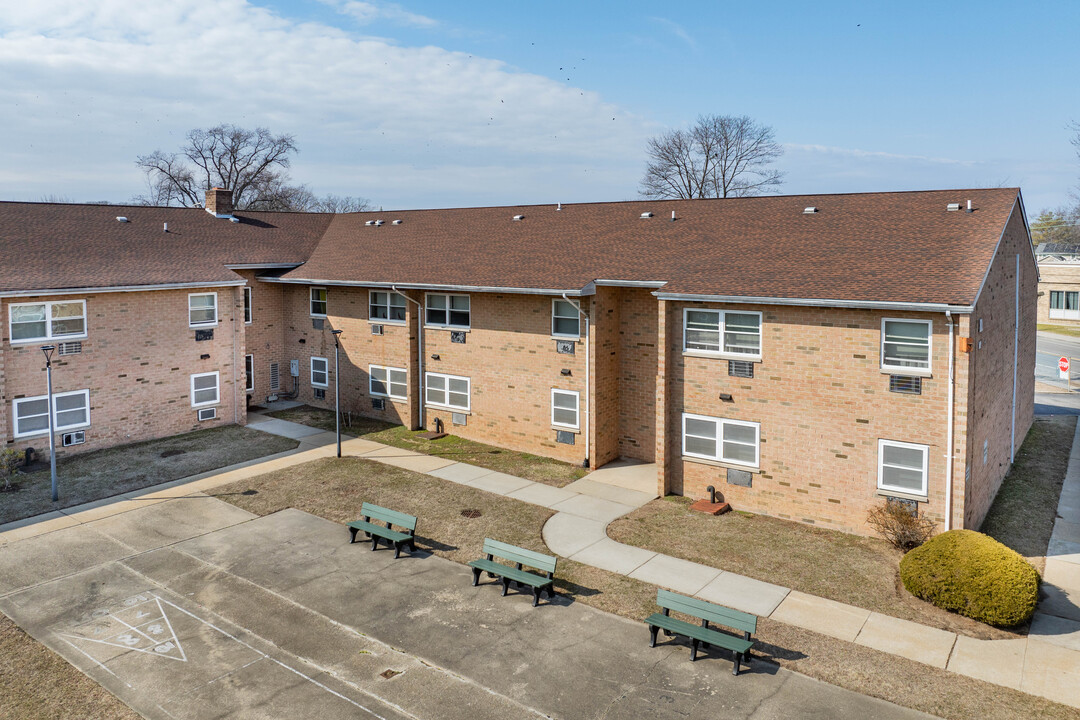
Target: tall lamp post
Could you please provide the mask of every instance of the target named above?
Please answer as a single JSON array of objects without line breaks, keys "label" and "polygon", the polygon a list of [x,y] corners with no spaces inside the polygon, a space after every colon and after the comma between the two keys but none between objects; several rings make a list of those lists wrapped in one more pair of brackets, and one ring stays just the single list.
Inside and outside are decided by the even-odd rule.
[{"label": "tall lamp post", "polygon": [[341,439],[340,416],[339,368],[339,354],[340,348],[339,341],[339,337],[342,332],[339,328],[331,331],[334,337],[335,347],[335,401],[337,457],[341,459]]},{"label": "tall lamp post", "polygon": [[58,502],[58,485],[56,469],[55,437],[54,428],[53,396],[51,372],[51,356],[56,347],[52,345],[45,345],[40,348],[44,353],[46,360],[47,382],[48,419],[49,437],[52,502]]}]

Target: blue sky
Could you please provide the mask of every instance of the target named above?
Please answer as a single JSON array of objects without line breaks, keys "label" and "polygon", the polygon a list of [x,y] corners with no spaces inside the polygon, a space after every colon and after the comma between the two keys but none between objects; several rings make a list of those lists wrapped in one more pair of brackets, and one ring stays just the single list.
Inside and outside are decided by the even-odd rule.
[{"label": "blue sky", "polygon": [[684,126],[701,113],[746,114],[772,126],[784,147],[785,193],[842,192],[1020,185],[1030,213],[1067,202],[1080,174],[1067,123],[1080,119],[1080,99],[1070,72],[1080,67],[1080,48],[1072,37],[1080,19],[1079,3],[732,3],[404,2],[397,4],[351,0],[190,0],[137,4],[121,0],[44,0],[7,7],[0,21],[0,125],[8,138],[0,147],[0,199],[32,200],[51,194],[83,200],[125,201],[144,189],[133,159],[155,149],[176,149],[188,129],[229,122],[295,134],[301,149],[291,173],[318,193],[363,195],[388,208],[632,199],[644,166],[644,139],[667,128]]}]

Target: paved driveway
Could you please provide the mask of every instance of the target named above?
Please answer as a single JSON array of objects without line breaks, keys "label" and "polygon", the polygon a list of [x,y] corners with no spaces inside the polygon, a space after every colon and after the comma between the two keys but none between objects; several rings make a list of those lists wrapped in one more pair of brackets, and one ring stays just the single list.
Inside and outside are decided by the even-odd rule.
[{"label": "paved driveway", "polygon": [[343,526],[291,509],[261,519],[216,499],[196,494],[3,546],[0,550],[0,611],[149,718],[414,718],[465,719],[548,717],[581,718],[913,718],[926,716],[760,663],[735,679],[728,657],[704,657],[691,665],[686,645],[672,643],[650,650],[645,626],[563,599],[534,609],[525,595],[502,598],[494,587],[471,588],[468,568],[424,553],[394,561],[392,551],[370,552],[364,544],[349,545]]}]

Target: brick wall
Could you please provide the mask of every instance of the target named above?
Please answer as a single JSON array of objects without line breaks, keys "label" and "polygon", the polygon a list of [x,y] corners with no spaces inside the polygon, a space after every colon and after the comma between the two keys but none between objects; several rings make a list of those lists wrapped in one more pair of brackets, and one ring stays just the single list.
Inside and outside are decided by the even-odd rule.
[{"label": "brick wall", "polygon": [[657,301],[650,290],[624,288],[619,291],[619,359],[617,380],[619,388],[619,452],[621,456],[652,462],[655,457],[656,370],[657,364]]},{"label": "brick wall", "polygon": [[1080,325],[1080,319],[1050,318],[1050,291],[1059,291],[1080,292],[1080,263],[1074,264],[1042,262],[1038,267],[1040,278],[1038,284],[1037,311],[1037,322],[1070,325]]},{"label": "brick wall", "polygon": [[[58,449],[58,455],[77,453],[221,425],[245,422],[243,359],[244,347],[242,291],[235,287],[203,289],[91,294],[83,296],[17,298],[0,300],[4,336],[0,351],[0,405],[0,429],[5,447],[34,447],[47,455],[48,434],[15,440],[11,404],[16,399],[46,394],[46,379],[41,342],[12,346],[9,339],[8,306],[14,302],[85,299],[88,337],[82,340],[82,352],[61,357],[54,354],[53,377],[54,393],[89,389],[91,422],[85,444]],[[212,340],[195,342],[195,330],[188,327],[188,294],[195,292],[217,292],[219,321]],[[199,422],[190,398],[190,374],[219,371],[219,399],[217,420]]]},{"label": "brick wall", "polygon": [[591,414],[593,423],[591,464],[598,468],[620,456],[620,444],[619,440],[621,423],[620,343],[621,315],[620,288],[598,287],[590,305],[590,351],[592,355],[591,368],[593,393]]}]

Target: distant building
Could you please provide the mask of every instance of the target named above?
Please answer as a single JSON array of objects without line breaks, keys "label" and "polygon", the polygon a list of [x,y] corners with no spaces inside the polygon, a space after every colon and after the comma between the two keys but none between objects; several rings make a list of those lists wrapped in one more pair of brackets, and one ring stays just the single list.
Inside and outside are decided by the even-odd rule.
[{"label": "distant building", "polygon": [[865,534],[867,511],[887,496],[907,500],[943,526],[978,528],[1033,418],[1037,270],[1019,190],[999,189],[473,208],[331,215],[232,211],[230,192],[214,189],[203,209],[0,203],[0,309],[7,320],[0,352],[0,437],[9,448],[46,447],[48,415],[41,344],[58,343],[56,423],[69,453],[246,420],[246,405],[288,395],[317,406],[333,408],[333,329],[342,329],[342,407],[413,428],[440,426],[463,437],[597,467],[622,456],[657,463],[657,491],[701,497],[712,484],[735,508]]}]

